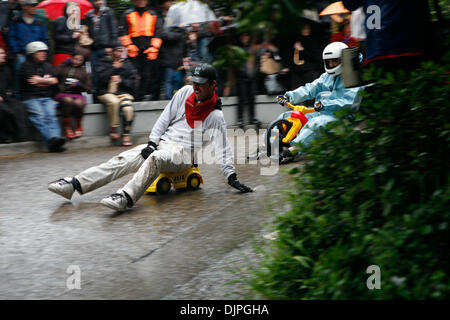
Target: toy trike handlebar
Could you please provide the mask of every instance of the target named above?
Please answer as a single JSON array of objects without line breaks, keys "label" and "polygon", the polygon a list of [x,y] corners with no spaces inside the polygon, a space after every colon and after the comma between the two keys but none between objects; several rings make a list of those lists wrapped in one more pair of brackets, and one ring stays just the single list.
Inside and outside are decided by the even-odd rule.
[{"label": "toy trike handlebar", "polygon": [[286,97],[284,96],[278,96],[277,98],[277,102],[281,105],[285,106],[295,111],[298,111],[304,114],[312,113],[313,112],[317,112],[316,108],[309,108],[305,106],[301,105],[293,105],[292,103],[288,102]]}]

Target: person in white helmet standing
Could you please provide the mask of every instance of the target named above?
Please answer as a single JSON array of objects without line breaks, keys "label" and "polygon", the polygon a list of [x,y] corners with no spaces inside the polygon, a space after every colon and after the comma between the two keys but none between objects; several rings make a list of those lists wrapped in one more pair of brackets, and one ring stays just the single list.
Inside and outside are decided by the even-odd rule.
[{"label": "person in white helmet standing", "polygon": [[[343,49],[349,47],[341,42],[333,42],[326,46],[322,55],[325,71],[319,78],[312,82],[293,90],[285,93],[281,100],[282,104],[289,102],[295,105],[299,104],[304,101],[314,99],[322,103],[316,112],[307,114],[308,121],[296,137],[290,143],[291,147],[280,154],[280,163],[286,163],[294,160],[300,154],[296,147],[299,142],[306,146],[316,137],[320,134],[321,130],[330,122],[337,120],[333,113],[344,108],[357,108],[361,101],[361,96],[357,94],[363,87],[351,88],[345,88],[341,77],[342,67],[341,58]],[[284,119],[290,116],[291,110],[280,115],[279,119]]]}]

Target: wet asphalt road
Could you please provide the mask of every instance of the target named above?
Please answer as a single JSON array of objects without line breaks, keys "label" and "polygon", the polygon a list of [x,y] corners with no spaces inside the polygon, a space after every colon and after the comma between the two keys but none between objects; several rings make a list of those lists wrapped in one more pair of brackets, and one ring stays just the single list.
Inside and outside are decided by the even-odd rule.
[{"label": "wet asphalt road", "polygon": [[[205,183],[199,190],[186,192],[172,190],[166,196],[144,195],[131,210],[118,214],[99,204],[100,200],[125,184],[131,176],[127,176],[83,196],[77,194],[69,201],[47,190],[47,183],[62,177],[72,176],[89,167],[98,164],[123,151],[123,147],[105,147],[95,149],[73,150],[60,154],[37,153],[13,157],[0,157],[0,186],[2,198],[0,202],[0,299],[161,299],[171,294],[175,288],[187,283],[202,271],[224,256],[261,229],[271,216],[268,206],[280,197],[278,191],[287,175],[281,172],[276,175],[260,175],[260,165],[241,164],[236,166],[239,180],[256,189],[254,193],[242,194],[228,186],[218,165],[199,165]],[[81,289],[68,290],[66,283],[71,274],[67,273],[68,266],[79,266],[81,278]]]}]

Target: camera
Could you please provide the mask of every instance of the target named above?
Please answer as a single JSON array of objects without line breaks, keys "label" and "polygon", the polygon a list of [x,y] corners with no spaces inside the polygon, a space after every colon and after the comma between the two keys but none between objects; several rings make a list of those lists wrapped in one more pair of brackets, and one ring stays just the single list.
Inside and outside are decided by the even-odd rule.
[{"label": "camera", "polygon": [[68,85],[73,84],[77,84],[78,82],[78,80],[74,78],[66,78],[65,83],[66,84]]}]

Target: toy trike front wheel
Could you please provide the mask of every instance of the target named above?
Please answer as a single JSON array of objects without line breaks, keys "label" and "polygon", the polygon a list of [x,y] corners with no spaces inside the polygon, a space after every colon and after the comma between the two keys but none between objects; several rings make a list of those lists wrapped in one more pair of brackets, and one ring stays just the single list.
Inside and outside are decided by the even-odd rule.
[{"label": "toy trike front wheel", "polygon": [[168,178],[163,178],[159,180],[156,187],[157,192],[162,195],[163,194],[165,194],[169,192],[171,188],[171,183]]},{"label": "toy trike front wheel", "polygon": [[199,188],[200,184],[200,178],[195,174],[193,174],[189,176],[187,182],[187,188],[191,190],[195,190]]}]

